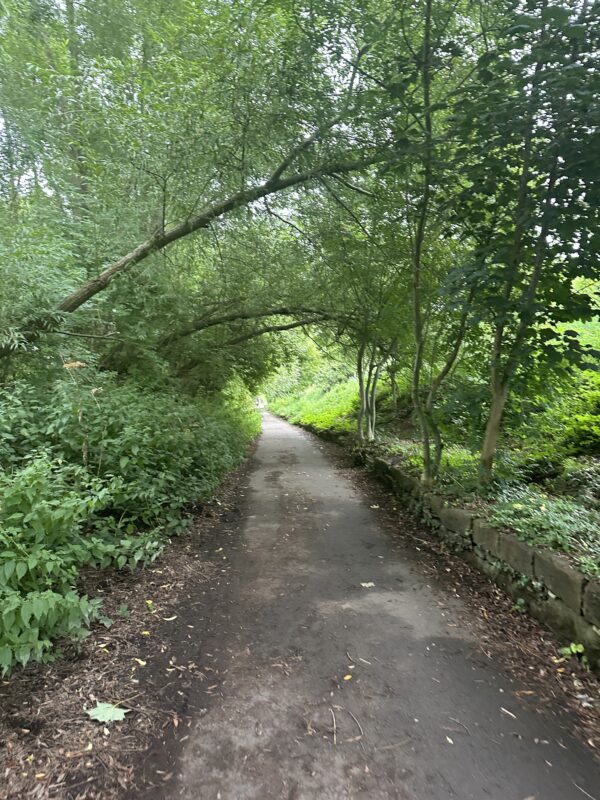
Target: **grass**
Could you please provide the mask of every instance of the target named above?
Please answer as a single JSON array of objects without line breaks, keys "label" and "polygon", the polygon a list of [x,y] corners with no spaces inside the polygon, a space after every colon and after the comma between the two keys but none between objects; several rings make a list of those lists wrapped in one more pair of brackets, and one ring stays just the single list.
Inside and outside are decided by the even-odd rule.
[{"label": "grass", "polygon": [[313,384],[297,395],[271,398],[269,402],[270,408],[276,413],[287,418],[290,422],[310,425],[321,431],[350,432],[356,429],[356,407],[358,399],[358,382],[353,378],[335,383],[327,388]]}]

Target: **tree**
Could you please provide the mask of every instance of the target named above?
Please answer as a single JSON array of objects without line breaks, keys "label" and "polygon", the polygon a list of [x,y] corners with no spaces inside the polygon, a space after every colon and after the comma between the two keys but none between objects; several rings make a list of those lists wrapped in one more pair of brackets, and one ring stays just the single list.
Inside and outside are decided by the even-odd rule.
[{"label": "tree", "polygon": [[455,219],[475,242],[475,257],[466,274],[475,300],[475,319],[490,328],[490,405],[481,455],[482,480],[489,483],[503,414],[514,377],[539,352],[549,365],[563,359],[579,359],[583,353],[576,336],[558,329],[559,324],[595,315],[591,298],[574,290],[576,276],[598,277],[595,244],[598,240],[598,171],[592,154],[598,152],[597,121],[598,71],[595,56],[598,35],[586,24],[591,10],[587,4],[572,3],[556,6],[542,0],[525,4],[525,13],[515,16],[496,47],[478,60],[479,82],[486,90],[471,94],[463,105],[463,145],[456,155],[464,169],[463,187]]}]

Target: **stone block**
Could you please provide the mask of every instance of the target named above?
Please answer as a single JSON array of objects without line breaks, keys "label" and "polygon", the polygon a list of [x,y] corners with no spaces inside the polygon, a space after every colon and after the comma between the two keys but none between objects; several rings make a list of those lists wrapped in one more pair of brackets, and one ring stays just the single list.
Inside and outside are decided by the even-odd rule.
[{"label": "stone block", "polygon": [[474,518],[472,534],[475,544],[492,553],[496,553],[498,548],[498,541],[499,533],[497,529],[492,527],[483,520]]},{"label": "stone block", "polygon": [[498,544],[496,554],[500,559],[504,561],[514,570],[530,577],[534,577],[533,561],[534,559],[534,550],[528,545],[520,540],[514,535],[500,532],[498,539]]},{"label": "stone block", "polygon": [[390,471],[390,464],[385,460],[379,457],[375,457],[371,465],[371,468],[375,475],[380,478],[388,478]]},{"label": "stone block", "polygon": [[450,506],[446,506],[441,509],[438,515],[443,526],[448,529],[457,533],[463,534],[468,532],[471,528],[473,520],[473,515],[464,509]]},{"label": "stone block", "polygon": [[458,553],[463,553],[472,550],[472,542],[469,535],[467,534],[454,531],[442,526],[439,530],[438,534],[440,539],[445,542],[452,551]]},{"label": "stone block", "polygon": [[558,636],[565,644],[576,641],[580,632],[579,621],[582,618],[574,612],[560,600],[556,599],[539,599],[533,600],[530,604],[530,610],[532,615]]},{"label": "stone block", "polygon": [[587,585],[583,593],[583,616],[594,625],[600,628],[600,581],[592,580]]},{"label": "stone block", "polygon": [[581,616],[576,619],[576,636],[575,641],[584,645],[586,654],[591,662],[596,661],[600,656],[600,628],[589,623]]},{"label": "stone block", "polygon": [[477,565],[479,570],[491,580],[497,584],[500,585],[502,581],[502,577],[503,572],[501,563],[497,561],[492,562],[478,556]]},{"label": "stone block", "polygon": [[446,502],[444,498],[440,496],[433,494],[428,494],[427,496],[430,508],[432,513],[439,518],[443,509],[447,506]]},{"label": "stone block", "polygon": [[547,551],[536,551],[534,559],[535,576],[543,581],[548,590],[561,599],[569,608],[577,613],[581,613],[584,578],[582,574],[570,566],[567,560]]},{"label": "stone block", "polygon": [[417,496],[421,494],[422,488],[419,480],[403,472],[399,468],[392,466],[389,467],[389,472],[398,489],[403,493],[413,496]]}]

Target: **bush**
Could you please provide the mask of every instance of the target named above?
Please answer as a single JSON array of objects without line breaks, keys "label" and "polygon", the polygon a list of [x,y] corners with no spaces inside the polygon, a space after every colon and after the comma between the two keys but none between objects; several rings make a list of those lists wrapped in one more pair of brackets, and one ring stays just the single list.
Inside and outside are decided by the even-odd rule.
[{"label": "bush", "polygon": [[99,604],[76,592],[80,570],[89,565],[121,568],[151,561],[162,551],[167,535],[182,528],[186,503],[209,499],[224,472],[233,468],[243,458],[249,439],[259,431],[259,418],[240,386],[231,386],[224,397],[198,400],[143,390],[130,384],[120,386],[105,378],[99,386],[62,381],[49,390],[22,386],[0,397],[0,670],[5,674],[14,664],[47,657],[54,638],[65,635],[80,637],[98,612]]},{"label": "bush", "polygon": [[561,550],[572,555],[574,559],[585,572],[600,577],[600,539],[598,535],[600,524],[600,515],[566,498],[553,497],[529,487],[521,487],[507,490],[499,497],[489,521],[496,526],[506,526],[515,531],[521,539],[532,544]]},{"label": "bush", "polygon": [[351,431],[356,429],[356,422],[358,399],[358,381],[353,378],[346,378],[331,384],[313,383],[298,393],[293,393],[281,396],[269,397],[269,404],[273,411],[289,419],[291,422],[314,426],[317,430],[329,430],[343,432]]},{"label": "bush", "polygon": [[587,372],[577,395],[566,405],[565,412],[566,417],[564,438],[565,444],[573,455],[600,455],[600,376],[595,373]]},{"label": "bush", "polygon": [[554,479],[547,482],[547,486],[552,493],[557,494],[572,495],[580,502],[593,508],[600,509],[600,459],[588,458],[567,458],[564,462],[562,472]]}]

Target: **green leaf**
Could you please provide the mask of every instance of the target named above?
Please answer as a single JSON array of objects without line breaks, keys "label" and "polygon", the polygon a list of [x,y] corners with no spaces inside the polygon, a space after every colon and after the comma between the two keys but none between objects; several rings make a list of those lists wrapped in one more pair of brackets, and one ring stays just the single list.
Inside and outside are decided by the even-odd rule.
[{"label": "green leaf", "polygon": [[27,628],[33,612],[32,605],[30,602],[26,601],[21,605],[20,612],[20,616],[24,627]]},{"label": "green leaf", "polygon": [[124,720],[126,713],[129,713],[129,709],[123,709],[114,704],[99,702],[94,708],[85,710],[86,712],[91,719],[102,723],[106,723]]},{"label": "green leaf", "polygon": [[586,37],[586,26],[578,24],[576,25],[570,25],[564,29],[565,34],[574,39],[576,39],[579,41],[584,41]]},{"label": "green leaf", "polygon": [[7,645],[2,645],[0,648],[0,666],[5,670],[12,665],[12,652],[11,648]]},{"label": "green leaf", "polygon": [[47,609],[48,605],[44,598],[40,597],[34,597],[31,602],[32,612],[37,621],[41,618]]},{"label": "green leaf", "polygon": [[5,578],[5,581],[8,581],[14,572],[15,570],[15,561],[7,561],[4,565],[3,569]]},{"label": "green leaf", "polygon": [[569,21],[571,14],[570,9],[557,6],[553,6],[542,9],[541,16],[544,21],[554,22],[559,25],[563,25]]}]

